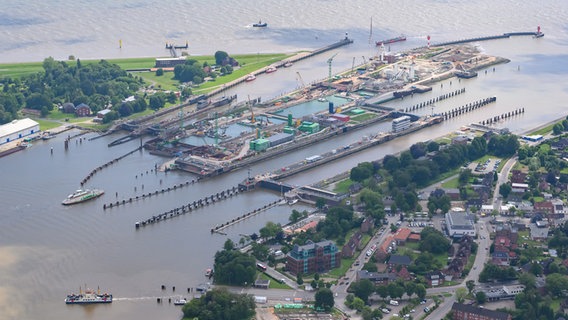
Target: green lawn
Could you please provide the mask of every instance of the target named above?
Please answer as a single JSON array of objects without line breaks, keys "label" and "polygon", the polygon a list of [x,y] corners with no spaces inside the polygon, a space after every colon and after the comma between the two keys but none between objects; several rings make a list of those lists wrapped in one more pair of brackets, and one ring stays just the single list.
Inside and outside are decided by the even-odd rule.
[{"label": "green lawn", "polygon": [[458,188],[459,186],[459,184],[458,177],[454,177],[456,178],[447,181],[442,184],[442,187],[445,188]]},{"label": "green lawn", "polygon": [[554,123],[547,126],[535,131],[530,133],[529,135],[544,135],[548,134],[552,132],[552,129],[556,123]]},{"label": "green lawn", "polygon": [[328,277],[335,278],[339,278],[345,275],[347,271],[351,267],[355,260],[355,258],[342,258],[341,261],[341,266],[338,268],[333,269],[328,272],[326,276]]},{"label": "green lawn", "polygon": [[347,193],[349,190],[349,188],[353,183],[354,182],[349,179],[345,179],[336,183],[333,191],[337,193]]},{"label": "green lawn", "polygon": [[44,131],[48,130],[61,126],[61,123],[53,121],[51,121],[43,119],[32,119],[37,122],[38,122],[40,126],[40,130]]},{"label": "green lawn", "polygon": [[265,273],[260,273],[260,274],[259,278],[265,280],[271,280],[269,286],[270,289],[291,289],[288,285],[280,283],[278,280],[271,277]]},{"label": "green lawn", "polygon": [[363,122],[367,120],[372,119],[377,117],[377,115],[373,113],[366,113],[358,115],[352,116],[351,115],[350,119],[357,122]]}]

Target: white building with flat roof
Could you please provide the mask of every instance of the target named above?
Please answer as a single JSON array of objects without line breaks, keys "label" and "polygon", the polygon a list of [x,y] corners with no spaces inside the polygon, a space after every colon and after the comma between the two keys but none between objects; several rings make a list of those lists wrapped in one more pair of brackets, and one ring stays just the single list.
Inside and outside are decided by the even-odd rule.
[{"label": "white building with flat roof", "polygon": [[26,119],[14,120],[9,123],[0,126],[0,144],[4,144],[24,137],[38,132],[40,131],[39,127],[39,123],[35,121],[28,118],[24,118]]},{"label": "white building with flat roof", "polygon": [[399,132],[404,130],[410,127],[411,122],[411,118],[408,116],[401,116],[401,117],[394,119],[392,123],[392,131],[395,132]]},{"label": "white building with flat roof", "polygon": [[474,216],[462,211],[455,211],[451,210],[450,212],[446,213],[445,218],[447,230],[449,236],[458,238],[467,235],[474,237],[476,236],[476,230],[474,226]]}]

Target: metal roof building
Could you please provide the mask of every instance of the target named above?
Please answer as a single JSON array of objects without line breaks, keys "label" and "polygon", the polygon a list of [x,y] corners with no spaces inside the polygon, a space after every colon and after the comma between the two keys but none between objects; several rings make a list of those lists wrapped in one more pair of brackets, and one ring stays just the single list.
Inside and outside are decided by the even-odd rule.
[{"label": "metal roof building", "polygon": [[26,119],[14,120],[9,123],[0,126],[0,144],[4,144],[24,137],[35,133],[39,132],[39,124],[35,121],[28,118],[24,118]]}]

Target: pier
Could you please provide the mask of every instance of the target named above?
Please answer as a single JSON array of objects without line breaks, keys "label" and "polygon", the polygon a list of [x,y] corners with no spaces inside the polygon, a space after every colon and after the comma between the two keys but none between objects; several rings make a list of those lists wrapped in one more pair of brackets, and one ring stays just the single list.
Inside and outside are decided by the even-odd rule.
[{"label": "pier", "polygon": [[224,235],[227,235],[221,231],[233,225],[243,221],[269,209],[273,207],[278,205],[283,199],[278,199],[274,201],[267,204],[260,208],[255,209],[238,217],[231,220],[220,225],[218,225],[211,229],[211,233],[216,233]]},{"label": "pier", "polygon": [[417,110],[426,107],[435,103],[446,99],[452,97],[465,93],[466,89],[465,88],[461,88],[449,93],[441,95],[435,98],[416,104],[411,107],[408,107],[403,110],[406,112],[408,112]]},{"label": "pier", "polygon": [[470,112],[487,105],[496,101],[497,97],[487,97],[489,98],[482,99],[462,106],[445,112],[441,114],[440,115],[444,117],[444,121],[454,117]]}]

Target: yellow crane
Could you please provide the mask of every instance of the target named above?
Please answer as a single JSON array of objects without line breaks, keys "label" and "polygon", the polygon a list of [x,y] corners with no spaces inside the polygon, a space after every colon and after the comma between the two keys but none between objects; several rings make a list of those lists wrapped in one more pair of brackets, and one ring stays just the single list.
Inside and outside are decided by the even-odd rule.
[{"label": "yellow crane", "polygon": [[248,104],[251,114],[251,123],[253,123],[254,124],[256,120],[255,119],[254,113],[252,105],[250,98],[250,96],[246,96],[248,97]]}]

